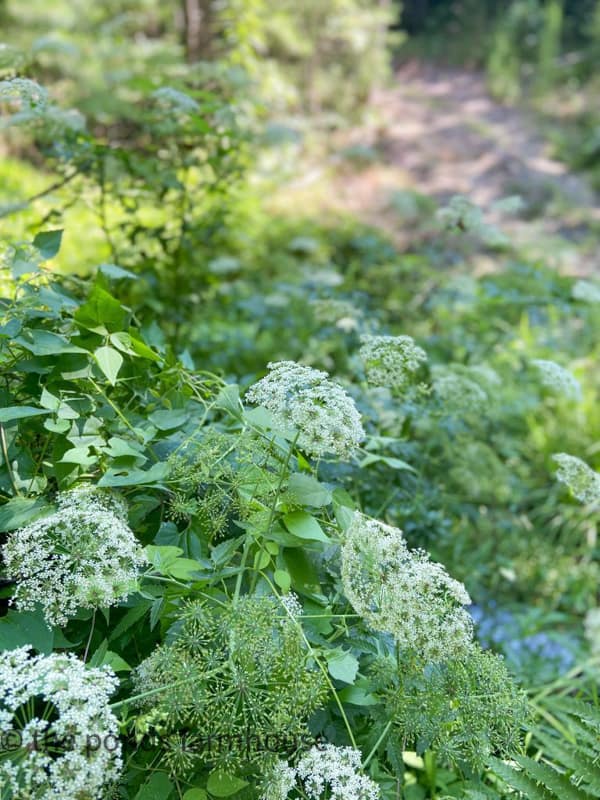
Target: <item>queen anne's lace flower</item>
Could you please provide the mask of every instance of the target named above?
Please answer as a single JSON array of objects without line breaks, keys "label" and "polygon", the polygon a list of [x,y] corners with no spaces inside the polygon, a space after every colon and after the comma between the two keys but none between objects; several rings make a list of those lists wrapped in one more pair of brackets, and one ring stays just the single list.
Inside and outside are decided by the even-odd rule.
[{"label": "queen anne's lace flower", "polygon": [[481,379],[479,375],[474,374],[470,377],[451,367],[440,366],[436,365],[432,370],[434,392],[440,400],[445,410],[451,413],[462,412],[476,413],[482,411],[488,403],[488,393],[477,383],[477,378]]},{"label": "queen anne's lace flower", "polygon": [[473,625],[471,617],[462,606],[470,604],[471,600],[463,584],[451,578],[442,565],[430,561],[427,553],[421,550],[409,551],[400,530],[368,518],[357,512],[348,528],[342,550],[342,581],[344,593],[356,611],[374,629],[392,634],[402,648],[413,651],[427,661],[442,661],[463,655],[472,647]]},{"label": "queen anne's lace flower", "polygon": [[352,747],[340,747],[330,744],[313,746],[300,760],[294,769],[284,762],[279,762],[275,768],[266,791],[260,800],[287,800],[291,793],[300,786],[304,797],[314,800],[378,800],[380,796],[380,788],[374,781],[361,773],[361,753]]},{"label": "queen anne's lace flower", "polygon": [[119,683],[109,667],[89,669],[72,654],[54,654],[47,656],[31,656],[28,646],[0,654],[0,730],[2,740],[11,751],[0,759],[0,786],[9,792],[8,797],[36,800],[93,800],[105,797],[106,789],[119,778],[122,769],[121,748],[118,738],[118,722],[107,703]]},{"label": "queen anne's lace flower", "polygon": [[293,592],[289,592],[281,596],[280,600],[286,611],[290,616],[296,618],[302,615],[303,611],[302,605],[297,595]]},{"label": "queen anne's lace flower", "polygon": [[553,454],[553,460],[558,463],[559,467],[556,474],[556,478],[568,487],[579,501],[585,504],[589,504],[600,501],[600,475],[579,458],[565,453]]},{"label": "queen anne's lace flower", "polygon": [[361,338],[361,346],[359,354],[365,366],[368,381],[373,385],[394,388],[402,388],[407,385],[413,375],[427,359],[427,355],[423,349],[416,345],[412,337],[404,335],[400,336],[378,336],[366,335]]},{"label": "queen anne's lace flower", "polygon": [[246,400],[265,407],[271,414],[276,425],[287,431],[297,431],[299,448],[316,457],[333,452],[343,457],[349,455],[353,449],[365,436],[359,413],[354,403],[341,386],[329,380],[327,373],[290,361],[269,363],[269,374],[252,386],[246,394]]},{"label": "queen anne's lace flower", "polygon": [[567,398],[575,400],[580,399],[581,395],[581,387],[577,379],[567,370],[553,361],[540,359],[536,359],[531,362],[537,368],[542,385],[554,393],[561,394]]},{"label": "queen anne's lace flower", "polygon": [[311,302],[315,320],[321,323],[334,325],[339,329],[345,332],[350,332],[358,328],[363,315],[361,310],[348,301],[333,299],[318,299]]},{"label": "queen anne's lace flower", "polygon": [[48,625],[63,625],[82,608],[98,608],[112,605],[128,595],[135,587],[139,567],[147,561],[125,519],[126,507],[122,499],[111,494],[84,489],[59,495],[57,512],[12,533],[2,550],[7,575],[18,583],[13,601],[20,610],[31,610],[40,602]]},{"label": "queen anne's lace flower", "polygon": [[46,90],[34,81],[23,78],[14,78],[0,81],[0,103],[6,103],[17,106],[20,111],[44,111],[48,105],[48,95]]}]

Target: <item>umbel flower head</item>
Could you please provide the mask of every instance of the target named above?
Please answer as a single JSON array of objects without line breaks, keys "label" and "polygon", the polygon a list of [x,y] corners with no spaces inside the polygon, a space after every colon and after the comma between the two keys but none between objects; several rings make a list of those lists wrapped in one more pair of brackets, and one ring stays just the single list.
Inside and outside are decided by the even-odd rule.
[{"label": "umbel flower head", "polygon": [[595,471],[579,458],[565,453],[553,454],[553,459],[560,466],[556,473],[556,478],[568,487],[576,498],[584,504],[591,504],[600,501],[600,473]]},{"label": "umbel flower head", "polygon": [[48,625],[63,625],[82,608],[94,609],[113,605],[128,595],[135,586],[139,567],[145,563],[146,559],[132,531],[125,521],[126,507],[123,500],[113,494],[84,489],[61,494],[58,498],[58,511],[12,533],[2,550],[7,575],[17,583],[13,601],[20,610],[31,610],[40,602]]},{"label": "umbel flower head", "polygon": [[368,382],[376,386],[382,386],[401,389],[407,385],[414,374],[427,359],[427,354],[422,348],[416,345],[412,337],[405,335],[400,336],[364,335],[361,339],[361,347],[358,354],[364,363]]},{"label": "umbel flower head", "polygon": [[332,452],[343,457],[349,455],[365,436],[360,415],[354,403],[341,386],[329,380],[327,373],[290,361],[268,363],[270,372],[247,391],[246,398],[249,402],[264,406],[271,414],[276,425],[287,431],[297,431],[299,447],[312,456],[318,457]]},{"label": "umbel flower head", "polygon": [[541,384],[553,393],[562,395],[568,399],[577,400],[581,398],[581,387],[577,379],[567,370],[555,362],[548,360],[536,359],[531,362],[536,368],[538,372]]},{"label": "umbel flower head", "polygon": [[373,629],[392,634],[401,647],[417,655],[426,661],[439,662],[464,655],[473,646],[473,621],[463,606],[472,603],[463,584],[451,578],[440,564],[431,562],[427,553],[421,550],[409,551],[400,530],[364,516],[357,512],[348,528],[342,550],[342,582],[344,593],[356,611]]},{"label": "umbel flower head", "polygon": [[278,762],[260,800],[286,800],[290,797],[305,797],[311,800],[323,800],[328,797],[332,800],[377,800],[380,796],[380,788],[374,781],[361,773],[361,753],[352,747],[340,747],[330,744],[313,746],[299,761],[295,768],[291,767],[285,762]]},{"label": "umbel flower head", "polygon": [[439,399],[444,410],[449,413],[476,413],[482,411],[488,403],[488,394],[480,384],[482,377],[480,372],[475,373],[469,369],[461,369],[462,365],[455,365],[447,366],[437,365],[432,368],[433,388],[435,394]]},{"label": "umbel flower head", "polygon": [[109,698],[119,683],[109,667],[89,669],[72,654],[30,655],[30,646],[0,653],[0,729],[2,741],[10,744],[11,754],[0,757],[0,785],[3,797],[37,800],[92,800],[104,798],[108,787],[118,780],[122,769],[121,748],[118,738],[118,722],[109,706]]}]

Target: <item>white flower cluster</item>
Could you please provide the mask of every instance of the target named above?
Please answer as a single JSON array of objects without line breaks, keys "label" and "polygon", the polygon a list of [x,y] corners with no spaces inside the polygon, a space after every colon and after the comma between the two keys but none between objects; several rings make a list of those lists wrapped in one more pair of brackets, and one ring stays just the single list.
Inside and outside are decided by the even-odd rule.
[{"label": "white flower cluster", "polygon": [[585,302],[592,303],[600,303],[600,285],[589,281],[580,279],[576,281],[571,290],[571,294],[572,298]]},{"label": "white flower cluster", "polygon": [[600,473],[595,471],[579,458],[565,453],[553,454],[553,460],[558,463],[559,467],[556,474],[556,478],[568,487],[579,501],[585,504],[591,504],[600,501]]},{"label": "white flower cluster", "polygon": [[82,608],[94,608],[110,606],[124,598],[135,588],[139,567],[146,563],[146,559],[132,531],[126,523],[126,506],[121,499],[108,493],[85,489],[64,493],[58,497],[58,511],[10,534],[2,552],[8,577],[16,581],[17,585],[13,601],[20,610],[31,610],[40,602],[48,625],[63,625]]},{"label": "white flower cluster", "polygon": [[0,81],[0,103],[6,103],[17,106],[20,111],[33,111],[35,110],[43,112],[47,108],[49,100],[47,91],[36,82],[25,78],[13,78]]},{"label": "white flower cluster", "polygon": [[405,335],[400,336],[366,335],[361,337],[361,346],[359,355],[364,364],[368,381],[375,386],[382,386],[401,389],[407,385],[412,376],[427,359],[427,355],[423,349],[416,345],[412,337]]},{"label": "white flower cluster", "polygon": [[342,567],[341,574],[344,593],[357,613],[374,629],[392,634],[401,647],[414,652],[427,661],[438,662],[462,656],[472,648],[473,630],[472,618],[462,606],[471,604],[471,600],[463,584],[450,577],[442,565],[430,561],[427,553],[421,550],[409,550],[400,530],[364,516],[357,511],[346,533],[342,551]]},{"label": "white flower cluster", "polygon": [[329,380],[327,373],[290,361],[269,363],[270,373],[247,390],[246,399],[255,404],[264,406],[271,414],[276,425],[287,431],[297,431],[299,447],[314,457],[335,453],[342,457],[349,455],[365,436],[359,413],[353,401],[341,386]]},{"label": "white flower cluster", "polygon": [[536,359],[531,362],[538,371],[542,385],[556,394],[560,394],[569,399],[576,400],[581,399],[581,387],[579,381],[567,370],[555,362],[550,360]]},{"label": "white flower cluster", "polygon": [[585,636],[590,645],[592,655],[596,656],[600,655],[600,608],[595,608],[588,611],[584,620],[584,628]]},{"label": "white flower cluster", "polygon": [[286,762],[280,762],[276,765],[266,793],[262,796],[261,800],[286,800],[299,784],[302,792],[301,796],[313,800],[374,800],[380,800],[380,788],[374,781],[361,773],[361,753],[352,747],[340,747],[330,744],[313,746],[300,760],[295,768],[290,767]]},{"label": "white flower cluster", "polygon": [[489,400],[488,394],[476,381],[479,376],[474,374],[470,377],[451,367],[437,365],[432,368],[433,390],[442,403],[446,411],[452,413],[460,412],[479,413],[485,408]]},{"label": "white flower cluster", "polygon": [[297,595],[293,592],[289,592],[281,596],[280,600],[286,611],[291,617],[296,618],[301,616],[303,612],[303,607]]},{"label": "white flower cluster", "polygon": [[198,103],[189,95],[181,91],[169,86],[165,86],[154,91],[151,96],[154,99],[158,106],[167,111],[182,115],[189,115],[198,111],[200,107]]},{"label": "white flower cluster", "polygon": [[109,699],[119,682],[108,667],[89,669],[72,654],[54,654],[47,656],[31,656],[29,646],[0,654],[0,730],[2,739],[11,752],[5,753],[0,761],[0,786],[7,788],[9,797],[31,800],[92,800],[104,798],[108,787],[119,779],[122,770],[121,747],[118,737],[118,722],[109,705]]}]

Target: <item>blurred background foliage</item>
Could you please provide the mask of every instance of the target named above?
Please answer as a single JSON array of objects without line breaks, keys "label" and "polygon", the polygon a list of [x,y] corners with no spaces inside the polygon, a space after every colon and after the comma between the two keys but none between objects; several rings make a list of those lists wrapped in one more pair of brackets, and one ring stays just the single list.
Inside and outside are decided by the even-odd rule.
[{"label": "blurred background foliage", "polygon": [[[64,228],[63,246],[53,266],[63,273],[87,277],[106,261],[128,272],[113,274],[118,299],[132,309],[149,342],[169,346],[187,368],[210,369],[246,385],[263,372],[268,361],[294,358],[326,369],[346,383],[370,426],[372,457],[363,467],[338,465],[330,480],[350,488],[365,511],[403,528],[411,546],[424,546],[467,586],[476,603],[481,641],[499,650],[527,685],[553,679],[590,655],[582,633],[583,616],[598,605],[598,509],[582,507],[553,479],[553,452],[577,453],[596,469],[600,466],[600,376],[594,368],[600,354],[600,287],[592,281],[582,294],[578,275],[563,275],[525,257],[509,240],[490,240],[487,231],[435,226],[436,201],[418,195],[397,197],[398,214],[407,218],[412,237],[403,245],[352,218],[326,219],[316,203],[276,209],[269,201],[285,160],[293,162],[306,146],[327,153],[330,135],[370,114],[369,97],[392,78],[393,67],[416,57],[484,72],[490,92],[503,103],[520,103],[540,117],[559,157],[600,184],[600,114],[597,67],[600,50],[599,0],[406,0],[401,4],[387,0],[189,0],[167,3],[156,0],[29,0],[0,0],[0,78],[29,77],[48,89],[55,109],[76,109],[81,118],[46,115],[44,124],[5,125],[0,142],[0,231],[10,254],[39,230]],[[432,364],[463,371],[484,367],[497,377],[484,412],[458,408],[449,414],[416,391],[397,401],[384,391],[369,391],[357,375],[356,349],[363,333],[409,333],[427,350]],[[573,371],[583,389],[578,403],[544,389],[534,375],[532,359],[555,359]],[[378,155],[365,146],[347,154],[349,162],[368,164]],[[430,776],[420,776],[412,797],[423,798]]]}]

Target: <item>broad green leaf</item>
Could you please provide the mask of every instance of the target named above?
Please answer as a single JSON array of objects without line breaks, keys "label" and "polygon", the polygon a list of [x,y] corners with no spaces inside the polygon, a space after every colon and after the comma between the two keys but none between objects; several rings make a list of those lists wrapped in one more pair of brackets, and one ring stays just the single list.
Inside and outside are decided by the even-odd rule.
[{"label": "broad green leaf", "polygon": [[210,794],[216,797],[229,797],[248,785],[248,783],[234,775],[230,775],[222,772],[213,772],[209,777],[207,783],[207,789]]},{"label": "broad green leaf", "polygon": [[44,500],[19,497],[14,497],[5,504],[0,507],[0,530],[4,532],[10,531],[24,526],[43,516],[47,515],[54,509],[43,501]]},{"label": "broad green leaf", "polygon": [[206,790],[199,788],[194,788],[187,790],[183,796],[183,800],[207,800],[208,796]]},{"label": "broad green leaf", "polygon": [[44,260],[49,260],[58,254],[61,245],[63,230],[52,230],[54,231],[41,232],[34,237],[33,243],[34,247],[38,250]]},{"label": "broad green leaf", "polygon": [[111,384],[115,385],[119,371],[123,363],[123,358],[117,350],[108,346],[102,346],[95,351],[94,356],[100,368]]},{"label": "broad green leaf", "polygon": [[291,577],[289,573],[285,570],[278,569],[274,571],[274,579],[275,583],[279,586],[284,593],[288,593],[291,587]]},{"label": "broad green leaf", "polygon": [[97,461],[97,456],[89,454],[89,446],[82,446],[73,448],[64,453],[59,463],[68,463],[77,464],[83,467],[89,467]]},{"label": "broad green leaf", "polygon": [[165,773],[159,772],[154,772],[145,782],[135,796],[135,800],[167,800],[174,788],[174,786]]},{"label": "broad green leaf", "polygon": [[406,470],[414,472],[416,471],[413,467],[406,462],[394,457],[389,457],[373,453],[368,453],[358,465],[362,468],[366,467],[374,463],[383,463],[394,469],[401,470]]},{"label": "broad green leaf", "polygon": [[0,408],[0,423],[5,423],[24,418],[43,415],[51,413],[49,410],[36,408],[28,406],[9,406],[11,407]]},{"label": "broad green leaf", "polygon": [[339,697],[342,702],[360,706],[370,706],[378,704],[378,699],[365,688],[360,686],[355,685],[353,686],[349,686],[338,692]]},{"label": "broad green leaf", "polygon": [[118,654],[112,651],[107,651],[104,656],[102,663],[102,665],[108,665],[116,672],[132,671],[132,667]]},{"label": "broad green leaf", "polygon": [[167,463],[157,463],[147,470],[120,468],[109,469],[98,482],[98,486],[103,487],[132,486],[140,484],[147,485],[159,483],[167,476],[169,469]]},{"label": "broad green leaf", "polygon": [[185,411],[181,409],[161,409],[150,414],[148,418],[159,430],[165,431],[177,428],[184,424],[189,419],[189,414]]},{"label": "broad green leaf", "polygon": [[89,295],[87,300],[74,314],[74,320],[83,327],[93,331],[107,331],[116,332],[121,331],[126,327],[127,313],[121,304],[108,292],[96,284]]},{"label": "broad green leaf", "polygon": [[98,271],[112,279],[132,278],[136,277],[135,273],[111,263],[103,263],[98,266]]},{"label": "broad green leaf", "polygon": [[113,641],[120,637],[125,632],[142,618],[149,610],[152,604],[143,600],[128,611],[117,625],[111,632],[109,637],[109,641]]},{"label": "broad green leaf", "polygon": [[40,611],[30,612],[17,612],[10,609],[7,614],[0,619],[0,651],[15,649],[29,644],[37,650],[46,654],[51,653],[53,646],[53,632],[48,626]]},{"label": "broad green leaf", "polygon": [[297,511],[288,514],[283,517],[283,521],[287,529],[298,538],[329,543],[330,541],[323,531],[317,520],[308,513],[301,511]]},{"label": "broad green leaf", "polygon": [[358,660],[350,653],[339,648],[333,651],[329,651],[326,656],[327,660],[329,673],[336,679],[344,682],[350,684],[354,683],[358,672],[359,666]]},{"label": "broad green leaf", "polygon": [[61,335],[46,330],[38,329],[33,330],[27,329],[19,336],[14,339],[15,343],[37,356],[55,356],[66,353],[80,353],[88,355],[88,351],[80,347],[71,344],[68,339]]},{"label": "broad green leaf", "polygon": [[304,473],[295,473],[290,476],[288,483],[288,493],[297,504],[315,507],[321,507],[329,504],[332,499],[332,492],[320,483],[314,476]]}]

